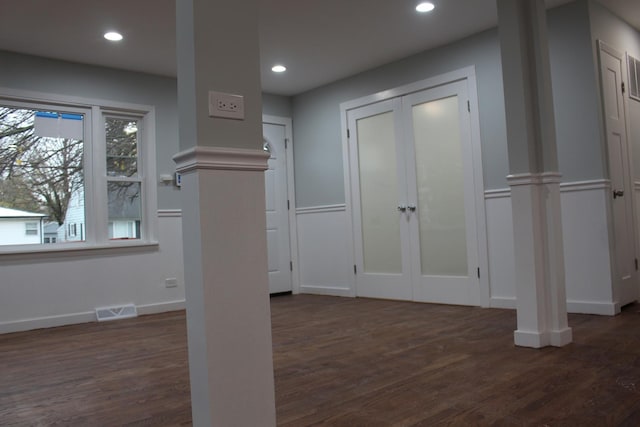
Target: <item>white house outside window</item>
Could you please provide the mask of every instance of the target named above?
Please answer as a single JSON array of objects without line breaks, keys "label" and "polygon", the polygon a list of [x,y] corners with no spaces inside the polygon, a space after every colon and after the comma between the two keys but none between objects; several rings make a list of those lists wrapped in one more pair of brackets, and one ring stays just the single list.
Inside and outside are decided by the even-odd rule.
[{"label": "white house outside window", "polygon": [[[107,102],[50,98],[44,97],[35,102],[31,96],[9,95],[4,97],[0,88],[0,209],[23,212],[21,215],[42,218],[41,223],[13,221],[26,238],[21,240],[0,238],[0,253],[16,250],[28,250],[36,245],[44,245],[47,250],[109,245],[125,241],[153,243],[155,232],[155,181],[155,150],[153,136],[153,110],[150,106],[112,105]],[[3,227],[13,227],[7,219]],[[47,232],[42,237],[40,227]]]}]

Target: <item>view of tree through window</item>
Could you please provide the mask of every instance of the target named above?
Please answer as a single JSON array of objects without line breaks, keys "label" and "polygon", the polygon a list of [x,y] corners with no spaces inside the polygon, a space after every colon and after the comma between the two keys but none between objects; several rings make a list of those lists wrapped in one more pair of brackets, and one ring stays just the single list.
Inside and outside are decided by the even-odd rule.
[{"label": "view of tree through window", "polygon": [[140,124],[138,120],[114,117],[105,117],[105,126],[107,161],[106,167],[107,171],[108,221],[108,234],[110,239],[141,239],[142,204],[141,199],[141,182],[138,167],[138,141]]},{"label": "view of tree through window", "polygon": [[[41,244],[47,242],[63,242],[70,239],[63,226],[68,218],[70,205],[81,207],[76,221],[84,225],[83,137],[85,120],[82,114],[4,106],[0,105],[0,245],[15,244]],[[25,233],[25,224],[30,224],[29,233]],[[34,222],[38,224],[37,232],[33,227]],[[80,235],[72,240],[82,240]]]}]

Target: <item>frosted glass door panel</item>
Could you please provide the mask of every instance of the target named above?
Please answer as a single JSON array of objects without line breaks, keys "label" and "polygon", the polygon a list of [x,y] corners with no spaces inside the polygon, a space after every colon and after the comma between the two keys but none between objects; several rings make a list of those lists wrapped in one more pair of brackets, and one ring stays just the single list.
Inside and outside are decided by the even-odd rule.
[{"label": "frosted glass door panel", "polygon": [[402,262],[400,228],[396,207],[398,203],[398,187],[396,161],[396,149],[394,112],[380,114],[360,119],[357,123],[359,170],[362,238],[364,269],[366,273],[402,273]]},{"label": "frosted glass door panel", "polygon": [[468,276],[466,227],[465,222],[464,179],[462,159],[459,114],[459,100],[457,95],[416,105],[412,109],[416,172],[421,262],[421,275],[446,276]]}]

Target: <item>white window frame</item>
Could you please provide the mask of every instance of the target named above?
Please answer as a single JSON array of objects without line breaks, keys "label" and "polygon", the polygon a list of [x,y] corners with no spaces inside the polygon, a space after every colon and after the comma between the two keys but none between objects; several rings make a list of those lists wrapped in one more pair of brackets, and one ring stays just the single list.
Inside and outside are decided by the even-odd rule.
[{"label": "white window frame", "polygon": [[[85,114],[85,143],[83,147],[83,164],[85,208],[85,240],[81,242],[60,242],[54,245],[0,245],[0,256],[25,253],[31,260],[38,252],[46,255],[52,252],[62,252],[152,246],[158,246],[157,192],[156,171],[155,124],[155,110],[154,106],[117,102],[113,101],[11,89],[0,87],[0,102],[20,108],[45,109],[47,106]],[[106,159],[106,144],[104,124],[105,116],[125,117],[138,119],[143,131],[138,141],[138,156],[139,168],[137,180],[141,183],[142,200],[141,201],[142,221],[139,239],[121,240],[110,240],[108,236],[108,221]]]},{"label": "white window frame", "polygon": [[38,222],[33,222],[29,221],[31,222],[25,222],[25,235],[28,236],[37,236],[39,235]]}]

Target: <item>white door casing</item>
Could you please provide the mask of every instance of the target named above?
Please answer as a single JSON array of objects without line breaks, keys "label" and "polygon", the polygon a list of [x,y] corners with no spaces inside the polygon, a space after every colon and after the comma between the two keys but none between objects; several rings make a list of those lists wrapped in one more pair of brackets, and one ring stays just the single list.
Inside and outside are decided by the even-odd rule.
[{"label": "white door casing", "polygon": [[[376,102],[380,98],[376,95],[342,106],[347,129],[350,194],[348,200],[352,218],[354,257],[356,271],[356,295],[363,296],[458,304],[477,305],[481,302],[480,282],[477,273],[481,261],[486,261],[486,240],[480,245],[478,228],[484,227],[484,220],[477,226],[480,208],[476,208],[478,187],[482,194],[482,182],[475,183],[481,168],[478,146],[473,148],[468,83],[470,77],[441,81],[424,91],[407,90],[404,97],[401,89],[414,89],[415,85],[384,93],[392,99]],[[414,133],[421,129],[414,127],[414,110],[425,110],[429,115],[447,104],[455,133],[453,138],[458,147],[452,154],[457,163],[450,168],[459,171],[458,206],[465,212],[455,213],[461,220],[457,230],[447,230],[447,215],[440,215],[440,224],[430,219],[430,214],[437,213],[435,202],[428,200],[432,195],[441,200],[449,198],[446,177],[439,188],[438,177],[425,188],[424,164],[417,174],[416,161],[416,146],[423,160],[443,149],[448,150],[449,143],[430,142],[436,149],[430,153],[422,148],[429,143],[429,138]],[[392,272],[379,271],[366,265],[367,251],[372,252],[367,246],[367,231],[382,221],[374,215],[367,215],[367,204],[371,205],[372,188],[388,193],[392,192],[393,183],[397,189],[389,198],[380,193],[378,210],[386,215],[387,225],[395,217],[398,229],[391,234],[378,236],[379,246],[388,252],[388,259],[401,254],[401,262],[395,262]],[[423,267],[430,264],[420,254],[439,259],[436,265],[447,264],[446,254],[439,253],[439,245],[421,248],[428,239],[438,236],[445,238],[455,235],[462,238],[462,246],[458,245],[461,261],[454,273],[436,268],[423,274]],[[383,149],[380,158],[373,157],[362,145],[375,144],[377,139],[386,139],[395,144],[395,150]],[[372,168],[371,162],[386,161],[386,166],[375,173],[360,170]],[[395,238],[400,240],[400,249],[388,250],[387,246],[396,247]],[[442,118],[433,116],[435,128],[442,128],[438,123]],[[390,182],[389,173],[395,173],[397,182]],[[442,132],[453,133],[443,128],[435,139],[442,138]],[[414,146],[414,137],[423,138]],[[367,186],[367,175],[374,178]],[[485,256],[479,257],[478,252],[483,250]],[[421,224],[424,229],[422,239],[420,232]],[[421,186],[415,183],[421,178]],[[437,166],[437,161],[430,166]]]},{"label": "white door casing", "polygon": [[265,172],[265,189],[267,236],[269,283],[270,293],[290,292],[294,290],[293,269],[293,264],[290,220],[289,216],[290,208],[288,175],[287,136],[287,130],[284,124],[267,122],[267,120],[263,120],[263,133],[265,149],[269,150],[271,156],[268,162],[268,168]]},{"label": "white door casing", "polygon": [[613,276],[614,298],[621,306],[637,300],[637,291],[635,265],[635,251],[633,211],[633,189],[631,175],[624,96],[623,89],[624,75],[623,54],[615,49],[600,41],[599,46],[600,72],[606,144],[608,157],[609,173],[611,184],[611,205],[613,233]]}]

